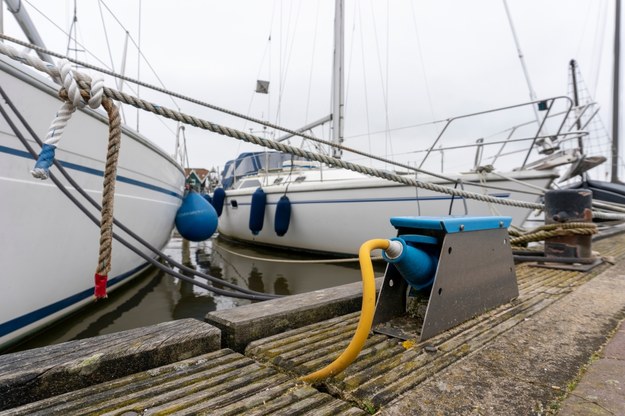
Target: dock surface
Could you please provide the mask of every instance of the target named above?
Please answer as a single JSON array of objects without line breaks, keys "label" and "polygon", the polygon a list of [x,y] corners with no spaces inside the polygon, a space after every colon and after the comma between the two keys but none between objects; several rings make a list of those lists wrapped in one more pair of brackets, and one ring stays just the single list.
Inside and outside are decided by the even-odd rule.
[{"label": "dock surface", "polygon": [[470,415],[625,414],[625,330],[622,325],[625,311],[625,235],[620,234],[595,242],[593,248],[615,264],[605,263],[587,272],[547,269],[524,263],[516,266],[520,297],[424,342],[410,339],[406,341],[373,333],[356,361],[341,374],[313,385],[298,381],[299,377],[326,366],[348,345],[357,324],[359,285],[348,285],[336,290],[330,289],[208,314],[205,322],[185,320],[12,354],[0,355],[0,415],[77,414],[145,415],[152,414],[289,414]]}]

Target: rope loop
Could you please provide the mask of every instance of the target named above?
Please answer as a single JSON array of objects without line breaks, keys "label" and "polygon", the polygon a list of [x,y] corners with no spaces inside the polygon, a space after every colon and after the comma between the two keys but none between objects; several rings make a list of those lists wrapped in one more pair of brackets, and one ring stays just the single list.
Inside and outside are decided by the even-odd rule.
[{"label": "rope loop", "polygon": [[475,171],[480,174],[485,173],[490,173],[494,171],[495,169],[493,165],[489,164],[487,165],[482,165],[477,167]]},{"label": "rope loop", "polygon": [[67,59],[61,59],[58,64],[58,68],[63,86],[66,91],[69,98],[69,102],[74,108],[79,107],[83,107],[84,103],[81,96],[80,89],[74,77],[74,72],[72,69],[71,61],[70,63]]},{"label": "rope loop", "polygon": [[88,101],[89,108],[95,109],[102,105],[102,102],[104,94],[104,80],[101,78],[97,78],[91,82],[90,97]]},{"label": "rope loop", "polygon": [[[544,209],[543,203],[515,200],[459,190],[429,182],[425,182],[399,175],[345,161],[325,155],[307,151],[288,145],[223,126],[163,107],[120,92],[115,90],[104,87],[104,96],[108,98],[164,117],[245,142],[323,163],[333,167],[339,167],[372,176],[406,185],[412,186],[450,195],[499,205],[512,206],[533,209]],[[55,78],[70,78],[71,68],[67,70],[67,65],[63,66],[63,76],[57,68],[32,55],[23,53],[0,41],[0,52],[14,59],[46,73]],[[232,115],[248,119],[249,117],[144,83],[135,80],[131,80],[139,85],[143,85],[154,90],[159,91]],[[52,56],[63,57],[50,51],[4,35],[0,33],[0,38]],[[261,121],[256,121],[323,144],[331,144],[323,140]],[[592,211],[596,218],[615,220],[625,220],[625,215]],[[79,62],[82,66],[125,79],[127,78],[106,70],[92,66],[87,63]],[[340,145],[340,149],[359,154],[365,153]],[[416,170],[436,177],[447,178],[429,172]],[[490,168],[487,166],[480,169],[490,173]],[[415,169],[407,165],[397,164],[411,170]],[[368,157],[381,160],[374,155],[367,154]],[[68,79],[68,87],[73,91],[73,87]],[[95,97],[98,93],[92,92],[90,97]],[[506,177],[494,171],[492,173],[502,177]],[[87,97],[87,101],[91,103],[91,99]]]},{"label": "rope loop", "polygon": [[[87,104],[94,109],[99,107],[102,103],[104,95],[104,81],[100,78],[92,82],[88,76],[72,70],[71,63],[65,59],[61,59],[58,64],[59,77],[61,78],[63,85],[59,91],[59,97],[64,101],[61,107],[58,111],[50,127],[35,166],[31,172],[33,177],[44,180],[48,178],[49,174],[49,170],[53,163],[55,155],[55,150],[60,140],[66,126],[76,108],[82,108]],[[79,85],[79,80],[83,86],[89,87],[82,89]]]},{"label": "rope loop", "polygon": [[570,235],[592,235],[597,233],[598,229],[596,223],[576,222],[571,222],[569,223],[547,224],[538,227],[526,233],[520,233],[513,231],[509,231],[510,239],[510,245],[515,246],[531,242],[541,241],[549,238]]},{"label": "rope loop", "polygon": [[118,159],[121,141],[121,118],[117,107],[110,98],[103,98],[102,105],[108,114],[109,122],[109,130],[108,149],[106,157],[102,197],[101,212],[100,235],[100,243],[99,254],[96,272],[94,277],[95,283],[94,295],[96,300],[107,297],[106,291],[108,275],[111,269],[113,228],[114,218],[114,200],[117,171]]}]

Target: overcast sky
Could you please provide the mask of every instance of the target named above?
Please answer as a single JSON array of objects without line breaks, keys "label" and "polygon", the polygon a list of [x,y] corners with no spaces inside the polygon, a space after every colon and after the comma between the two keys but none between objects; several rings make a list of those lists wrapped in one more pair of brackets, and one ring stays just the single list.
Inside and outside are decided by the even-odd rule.
[{"label": "overcast sky", "polygon": [[[69,54],[87,62],[121,71],[124,51],[124,29],[130,35],[125,74],[152,84],[164,83],[165,88],[228,109],[295,129],[330,114],[334,2],[330,0],[241,0],[219,1],[193,0],[172,1],[154,0],[77,0],[77,40],[94,55],[70,50]],[[529,101],[529,92],[502,0],[360,0],[345,0],[346,145],[404,161],[428,145],[435,133],[431,128],[405,128],[448,117]],[[534,91],[539,99],[567,94],[568,62],[577,59],[587,85],[601,105],[604,124],[611,127],[611,81],[614,0],[507,0]],[[69,31],[75,2],[67,0],[23,0],[50,50],[67,53]],[[186,134],[191,167],[221,167],[240,152],[256,148],[237,141],[188,126]],[[140,88],[138,96],[219,124],[257,132],[261,126]],[[143,112],[140,117],[139,130],[171,154],[175,143],[175,123],[158,121]],[[271,80],[269,95],[254,93],[256,79]],[[16,34],[12,16],[4,12],[6,34]],[[136,127],[136,110],[124,110],[129,124]],[[134,44],[140,44],[144,58],[139,65]],[[125,85],[122,90],[137,93],[136,87]],[[391,134],[373,134],[390,128]]]}]

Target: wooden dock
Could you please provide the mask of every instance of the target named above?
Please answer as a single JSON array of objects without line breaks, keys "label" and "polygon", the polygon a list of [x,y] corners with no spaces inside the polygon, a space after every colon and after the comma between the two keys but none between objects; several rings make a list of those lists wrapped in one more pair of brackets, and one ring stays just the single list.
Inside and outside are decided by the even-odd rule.
[{"label": "wooden dock", "polygon": [[358,319],[360,284],[353,284],[208,314],[205,323],[189,319],[11,354],[0,355],[0,415],[66,414],[100,414],[123,415],[174,414],[246,415],[279,414],[341,415],[362,414],[401,415],[415,414],[502,415],[556,414],[563,398],[574,387],[590,359],[597,354],[625,316],[625,235],[620,234],[595,242],[592,248],[616,264],[605,263],[588,272],[547,269],[525,264],[516,265],[520,296],[513,301],[424,342],[404,341],[378,334],[371,335],[357,360],[341,374],[312,386],[297,379],[330,363],[349,343]]}]

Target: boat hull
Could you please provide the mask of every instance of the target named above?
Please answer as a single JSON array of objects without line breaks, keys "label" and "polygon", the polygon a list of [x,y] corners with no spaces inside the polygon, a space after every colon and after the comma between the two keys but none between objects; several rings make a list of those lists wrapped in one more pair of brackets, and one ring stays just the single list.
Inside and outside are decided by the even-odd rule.
[{"label": "boat hull", "polygon": [[[99,248],[99,228],[64,195],[51,180],[34,179],[30,173],[35,161],[4,118],[0,117],[0,227],[0,263],[3,269],[0,296],[0,350],[93,301],[93,288]],[[162,248],[170,238],[176,212],[181,203],[184,175],[180,167],[167,155],[136,133],[124,129],[122,137],[115,196],[115,218],[155,247]],[[101,204],[103,175],[108,137],[108,126],[104,115],[90,110],[78,110],[72,116],[57,148],[56,158],[79,185],[97,202]],[[61,103],[56,96],[55,85],[3,57],[0,61],[0,84],[15,106],[39,137],[44,137]],[[147,261],[114,240],[112,251],[112,268],[109,274],[109,292],[136,276],[148,266]],[[51,171],[69,188],[71,193],[99,219],[100,215],[53,167]],[[31,146],[37,151],[41,148],[30,136],[26,136]],[[25,132],[15,116],[11,113],[10,118]],[[130,238],[115,227],[114,231],[124,237]]]},{"label": "boat hull", "polygon": [[[221,236],[250,243],[274,246],[282,248],[349,256],[356,255],[361,245],[369,239],[394,237],[397,232],[390,223],[390,218],[395,216],[486,215],[504,215],[513,217],[513,225],[521,225],[531,213],[530,209],[481,202],[472,199],[454,198],[449,195],[378,179],[362,179],[299,185],[291,182],[288,186],[268,186],[262,187],[267,197],[263,227],[255,236],[248,228],[253,188],[227,191],[222,214],[219,219],[219,232]],[[464,190],[507,199],[534,202],[539,198],[535,190],[528,193],[528,186],[490,174],[486,178],[490,187],[484,188],[464,183]],[[280,238],[273,229],[277,202],[286,193],[291,203],[291,216],[287,233]],[[531,172],[513,172],[516,178],[527,184],[543,188],[548,187],[555,177],[553,173]],[[437,184],[454,187],[451,183],[437,182]]]}]

